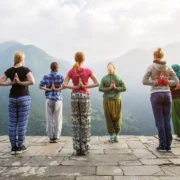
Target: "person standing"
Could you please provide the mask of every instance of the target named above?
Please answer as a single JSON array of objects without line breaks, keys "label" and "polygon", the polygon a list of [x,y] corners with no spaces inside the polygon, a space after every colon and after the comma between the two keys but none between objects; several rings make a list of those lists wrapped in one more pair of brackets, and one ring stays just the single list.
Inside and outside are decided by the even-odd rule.
[{"label": "person standing", "polygon": [[[88,68],[83,67],[83,64],[85,60],[85,56],[83,52],[77,52],[75,55],[75,63],[73,67],[68,73],[63,83],[63,86],[67,88],[72,89],[71,100],[71,114],[72,118],[73,134],[73,147],[76,151],[77,156],[78,155],[84,155],[88,154],[88,151],[90,147],[91,131],[91,106],[90,93],[89,88],[92,88],[100,86],[99,85],[98,81],[92,71]],[[89,84],[88,81],[90,78],[93,82],[93,84]],[[68,84],[70,80],[71,79],[73,83],[73,85]]]},{"label": "person standing", "polygon": [[[14,66],[6,70],[4,74],[0,79],[0,86],[12,86],[9,97],[9,103],[8,107],[9,115],[8,132],[11,145],[11,153],[12,155],[19,154],[27,150],[28,149],[24,146],[25,136],[27,129],[29,113],[30,109],[31,99],[28,87],[35,84],[35,81],[31,71],[29,68],[23,66],[24,62],[24,57],[25,57],[23,52],[16,52],[14,55]],[[9,78],[12,82],[7,82],[5,81]],[[17,140],[16,136],[17,134],[18,138]]]},{"label": "person standing", "polygon": [[157,129],[158,129],[159,142],[159,146],[157,147],[157,151],[163,152],[167,151],[170,152],[171,150],[172,137],[171,126],[170,122],[171,118],[172,98],[170,90],[170,86],[175,86],[179,81],[174,71],[171,67],[170,68],[164,60],[163,62],[164,54],[164,53],[161,48],[158,48],[154,53],[154,60],[152,64],[148,66],[142,81],[143,85],[146,85],[151,86],[151,103],[154,116]]},{"label": "person standing", "polygon": [[[176,86],[171,87],[171,92],[173,101],[172,104],[172,120],[174,129],[174,133],[177,135],[176,140],[180,141],[180,84],[176,84],[178,85]],[[180,80],[180,66],[176,64],[172,65],[173,70],[174,70],[179,80]]]},{"label": "person standing", "polygon": [[62,89],[62,84],[64,80],[64,77],[58,73],[58,71],[59,67],[57,62],[52,62],[50,66],[51,72],[50,74],[44,76],[43,79],[40,83],[40,89],[44,90],[45,91],[46,101],[46,133],[50,140],[50,143],[57,143],[60,138],[62,127],[62,107],[63,109],[62,95],[61,91],[63,88]]},{"label": "person standing", "polygon": [[124,82],[119,77],[116,73],[116,68],[114,64],[115,63],[110,62],[107,67],[108,73],[107,75],[103,77],[100,84],[99,89],[100,92],[104,92],[103,99],[104,114],[106,119],[106,125],[108,130],[109,136],[110,134],[109,141],[112,142],[118,142],[119,140],[119,134],[121,129],[122,121],[122,102],[120,93],[126,91],[126,88]]}]

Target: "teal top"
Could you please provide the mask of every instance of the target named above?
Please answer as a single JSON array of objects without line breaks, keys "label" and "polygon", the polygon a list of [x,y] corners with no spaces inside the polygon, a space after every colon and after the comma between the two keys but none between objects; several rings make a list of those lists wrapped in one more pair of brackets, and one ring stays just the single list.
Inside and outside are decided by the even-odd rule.
[{"label": "teal top", "polygon": [[[120,92],[123,92],[127,90],[125,85],[123,81],[122,82],[122,78],[121,80],[118,75],[114,74],[109,74],[105,76],[104,76],[101,81],[99,88],[100,93],[101,92],[104,92],[104,98],[112,99],[116,99],[120,98]],[[114,81],[116,85],[117,88],[116,89],[112,89],[110,90],[109,88],[112,81]]]}]

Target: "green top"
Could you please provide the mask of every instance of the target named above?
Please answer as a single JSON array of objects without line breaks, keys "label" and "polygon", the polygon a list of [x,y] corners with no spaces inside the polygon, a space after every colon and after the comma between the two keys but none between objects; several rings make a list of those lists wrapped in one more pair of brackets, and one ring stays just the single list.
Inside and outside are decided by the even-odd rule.
[{"label": "green top", "polygon": [[[99,88],[100,93],[101,92],[104,92],[104,98],[112,99],[116,99],[120,98],[120,92],[123,92],[127,90],[123,81],[122,82],[122,78],[121,80],[118,75],[114,74],[115,75],[109,74],[105,76],[104,76],[101,81]],[[109,88],[112,81],[116,82],[115,83],[117,88],[115,89],[110,90]]]}]

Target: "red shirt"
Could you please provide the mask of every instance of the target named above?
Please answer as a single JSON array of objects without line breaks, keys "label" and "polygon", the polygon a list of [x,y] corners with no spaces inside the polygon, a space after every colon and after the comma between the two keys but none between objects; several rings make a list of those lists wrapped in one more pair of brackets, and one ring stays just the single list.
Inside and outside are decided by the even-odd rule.
[{"label": "red shirt", "polygon": [[[93,74],[91,70],[87,68],[81,68],[75,71],[72,69],[68,72],[67,76],[72,79],[73,84],[74,86],[78,86],[79,82],[79,78],[81,78],[84,85],[88,85],[88,81],[92,74]],[[90,94],[90,93],[89,89],[85,88],[86,89],[81,88],[79,89],[74,89],[72,90],[73,94],[75,92],[86,94]]]}]

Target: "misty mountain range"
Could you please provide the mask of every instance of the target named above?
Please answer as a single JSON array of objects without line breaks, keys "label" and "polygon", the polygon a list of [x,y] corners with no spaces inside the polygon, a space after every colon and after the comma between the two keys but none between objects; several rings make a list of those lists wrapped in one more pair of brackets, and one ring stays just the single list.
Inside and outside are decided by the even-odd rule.
[{"label": "misty mountain range", "polygon": [[[113,61],[117,68],[117,73],[124,81],[127,87],[127,92],[122,93],[123,103],[123,119],[122,134],[149,135],[157,134],[150,103],[150,88],[142,85],[141,81],[147,65],[153,62],[153,49],[148,50],[140,49],[134,49],[117,58],[107,61],[103,61],[89,65],[88,67],[91,68],[100,81],[103,76],[107,74],[106,69],[108,62]],[[13,66],[13,54],[17,51],[23,51],[25,54],[25,65],[31,69],[35,77],[36,82],[35,86],[30,87],[30,91],[32,98],[32,103],[29,121],[28,130],[28,135],[45,135],[45,99],[44,92],[39,89],[39,83],[43,76],[50,72],[50,63],[54,61],[58,61],[60,68],[59,73],[65,76],[72,65],[67,61],[62,60],[49,55],[39,48],[33,45],[25,45],[15,42],[5,42],[0,44],[0,76],[10,67]],[[102,93],[98,92],[98,88],[91,90],[92,108],[92,135],[105,135],[107,134],[102,105]],[[0,134],[7,134],[8,114],[7,110],[8,102],[9,88],[5,87],[0,87]],[[64,90],[63,93],[64,100],[63,119],[63,135],[71,135],[70,99],[71,90]],[[180,43],[178,42],[162,47],[165,54],[165,60],[170,64],[178,63],[180,55]],[[72,58],[72,64],[73,62],[73,56]]]}]

